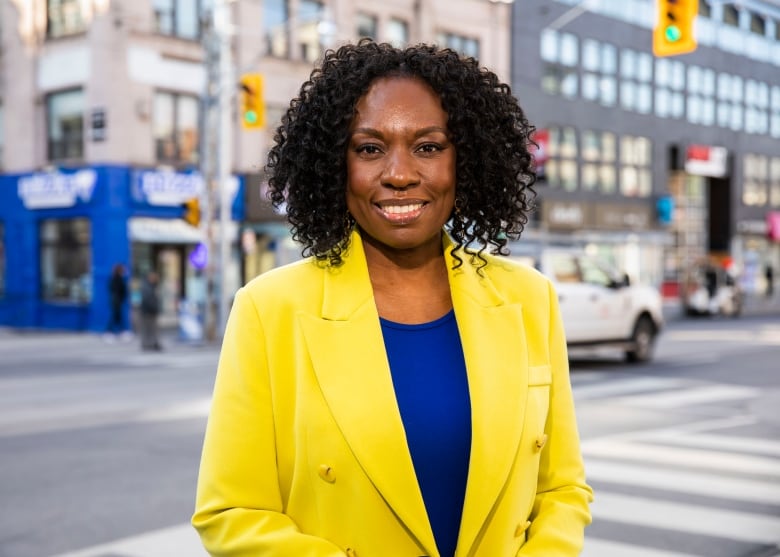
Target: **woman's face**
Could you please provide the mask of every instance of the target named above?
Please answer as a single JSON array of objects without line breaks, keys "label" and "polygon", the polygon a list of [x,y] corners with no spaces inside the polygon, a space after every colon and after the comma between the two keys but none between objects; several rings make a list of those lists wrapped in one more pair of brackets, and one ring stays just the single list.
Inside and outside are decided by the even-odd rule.
[{"label": "woman's face", "polygon": [[346,200],[348,209],[370,242],[385,251],[428,249],[441,251],[440,231],[449,218],[454,205],[455,194],[456,154],[447,129],[448,114],[443,110],[438,96],[423,80],[407,77],[388,77],[375,80],[356,106],[356,113],[351,125],[347,159],[347,177]]}]

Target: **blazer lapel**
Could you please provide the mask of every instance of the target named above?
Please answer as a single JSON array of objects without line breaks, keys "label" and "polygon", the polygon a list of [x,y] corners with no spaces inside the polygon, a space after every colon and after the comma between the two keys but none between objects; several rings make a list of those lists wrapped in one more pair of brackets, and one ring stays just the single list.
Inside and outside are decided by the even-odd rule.
[{"label": "blazer lapel", "polygon": [[399,409],[395,398],[393,385],[360,237],[356,232],[352,237],[349,252],[340,268],[323,268],[323,307],[321,316],[301,315],[300,322],[312,358],[315,375],[333,416],[364,471],[395,513],[430,555],[435,552],[435,543],[407,444]]},{"label": "blazer lapel", "polygon": [[[467,259],[460,268],[450,272],[450,286],[467,368],[472,410],[472,442],[469,471],[459,541],[459,555],[468,555],[490,515],[508,478],[515,461],[522,432],[525,401],[527,394],[527,353],[521,308],[519,304],[508,304],[486,276],[480,276]],[[445,236],[445,252],[450,270],[453,263],[449,255],[451,241]]]}]

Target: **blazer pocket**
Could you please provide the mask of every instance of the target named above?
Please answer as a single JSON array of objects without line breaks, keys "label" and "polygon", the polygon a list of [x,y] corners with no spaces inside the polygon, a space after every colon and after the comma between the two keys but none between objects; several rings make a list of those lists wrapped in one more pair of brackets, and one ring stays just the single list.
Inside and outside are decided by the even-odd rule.
[{"label": "blazer pocket", "polygon": [[529,387],[540,386],[546,386],[551,384],[552,380],[551,365],[540,365],[538,366],[529,366],[528,383]]}]

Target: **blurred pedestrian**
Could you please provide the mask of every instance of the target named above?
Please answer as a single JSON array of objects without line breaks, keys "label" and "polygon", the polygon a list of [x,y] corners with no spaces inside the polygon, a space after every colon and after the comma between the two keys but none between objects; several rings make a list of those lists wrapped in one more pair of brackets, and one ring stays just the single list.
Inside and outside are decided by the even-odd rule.
[{"label": "blurred pedestrian", "polygon": [[774,274],[773,267],[771,263],[766,263],[764,271],[765,276],[766,286],[765,292],[767,298],[771,298],[773,296],[774,286]]},{"label": "blurred pedestrian", "polygon": [[141,287],[140,316],[140,324],[141,346],[143,350],[162,350],[159,338],[158,321],[158,317],[161,310],[161,304],[158,292],[159,274],[155,271],[150,271],[147,275]]},{"label": "blurred pedestrian", "polygon": [[520,236],[533,205],[534,162],[528,148],[533,129],[507,86],[472,58],[424,44],[402,50],[365,40],[327,52],[286,112],[269,155],[269,188],[276,207],[285,202],[295,238],[303,244],[307,260],[264,273],[237,292],[226,329],[202,457],[193,523],[211,555],[232,556],[470,556],[474,557],[575,556],[581,552],[592,492],[585,481],[569,378],[566,346],[557,298],[550,281],[534,270],[487,253]]},{"label": "blurred pedestrian", "polygon": [[125,307],[128,296],[128,290],[125,267],[122,263],[116,263],[113,267],[108,283],[108,291],[110,310],[110,314],[105,337],[107,341],[111,341],[121,335],[125,337],[131,336],[129,329],[126,324],[125,311]]}]

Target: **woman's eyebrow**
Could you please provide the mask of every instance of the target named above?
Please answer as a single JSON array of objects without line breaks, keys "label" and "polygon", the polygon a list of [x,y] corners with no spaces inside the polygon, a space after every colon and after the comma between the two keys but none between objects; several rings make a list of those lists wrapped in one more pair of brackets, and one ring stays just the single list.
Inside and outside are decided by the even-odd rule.
[{"label": "woman's eyebrow", "polygon": [[[431,133],[442,133],[449,136],[448,130],[443,127],[434,125],[419,129],[414,132],[414,137],[419,137]],[[363,134],[378,138],[382,138],[383,134],[379,131],[373,128],[365,127],[360,127],[352,130],[351,135]]]}]

